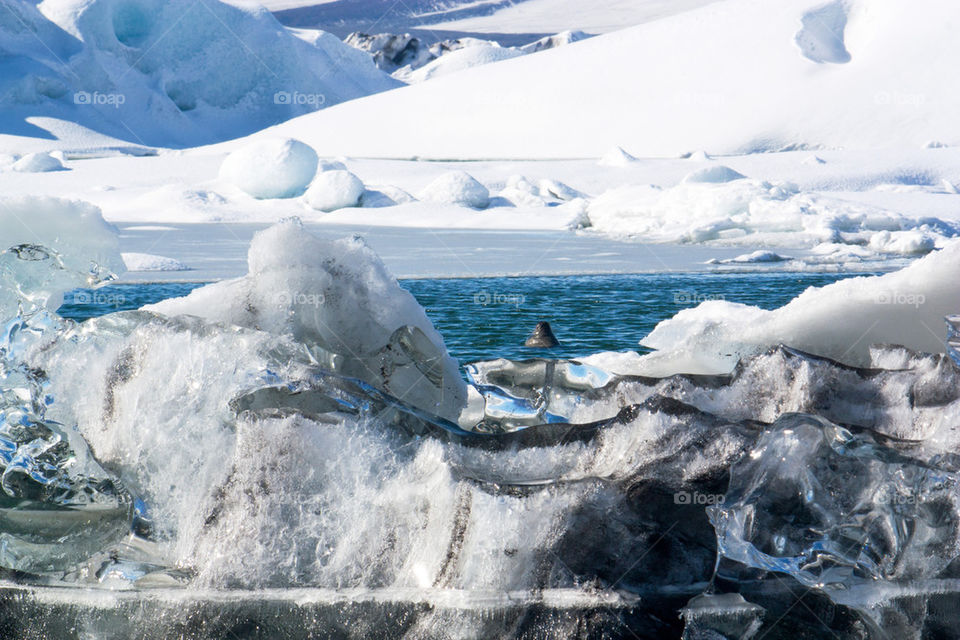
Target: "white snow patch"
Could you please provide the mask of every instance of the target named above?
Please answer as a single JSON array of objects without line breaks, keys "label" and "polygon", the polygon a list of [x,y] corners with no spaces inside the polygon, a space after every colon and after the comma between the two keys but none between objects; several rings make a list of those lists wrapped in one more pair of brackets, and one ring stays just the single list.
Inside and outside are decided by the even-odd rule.
[{"label": "white snow patch", "polygon": [[624,167],[638,161],[638,159],[626,151],[622,147],[616,146],[598,160],[599,166],[614,167]]},{"label": "white snow patch", "polygon": [[683,182],[688,183],[722,183],[747,178],[744,175],[724,165],[717,165],[706,167],[693,171],[683,178]]}]

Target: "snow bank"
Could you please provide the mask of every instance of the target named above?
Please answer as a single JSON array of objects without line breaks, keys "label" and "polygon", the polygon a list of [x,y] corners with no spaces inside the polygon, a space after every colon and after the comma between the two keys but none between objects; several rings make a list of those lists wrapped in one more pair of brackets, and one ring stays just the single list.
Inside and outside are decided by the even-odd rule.
[{"label": "snow bank", "polygon": [[249,275],[203,287],[182,298],[167,300],[146,308],[167,315],[195,315],[214,321],[285,335],[311,346],[324,367],[347,376],[359,378],[416,406],[455,420],[467,399],[457,362],[448,355],[443,340],[415,299],[390,274],[380,259],[358,236],[330,242],[321,240],[306,231],[297,220],[287,220],[256,234],[248,252]]},{"label": "snow bank", "polygon": [[304,196],[308,205],[315,209],[327,212],[339,209],[358,206],[365,190],[363,182],[354,174],[345,170],[322,171],[316,177]]},{"label": "snow bank", "polygon": [[190,267],[175,259],[167,257],[144,253],[130,252],[125,252],[121,254],[128,271],[136,272],[177,271],[185,271],[190,270]]},{"label": "snow bank", "polygon": [[224,161],[220,170],[220,177],[236,186],[253,197],[261,199],[288,198],[301,195],[314,177],[319,162],[317,154],[310,146],[293,139],[264,139],[255,141],[230,154]]},{"label": "snow bank", "polygon": [[960,305],[960,241],[952,241],[948,246],[917,261],[900,271],[880,276],[847,279],[821,288],[811,288],[783,307],[772,311],[724,301],[710,301],[686,310],[661,323],[642,341],[642,345],[663,351],[651,356],[648,365],[676,362],[698,362],[697,368],[707,372],[729,370],[736,358],[779,344],[854,365],[867,366],[871,364],[870,346],[878,344],[899,344],[915,350],[939,353],[945,352],[944,317],[955,313]]},{"label": "snow bank", "polygon": [[490,202],[489,190],[482,184],[467,173],[462,171],[453,171],[442,174],[432,181],[420,194],[420,199],[424,201],[449,204],[454,204],[477,209],[487,208]]},{"label": "snow bank", "polygon": [[23,302],[27,312],[43,307],[54,311],[61,305],[63,292],[76,287],[87,286],[111,278],[114,273],[123,273],[124,265],[117,248],[116,230],[104,221],[99,209],[87,203],[47,197],[14,197],[0,199],[0,286],[0,313],[7,318],[15,317],[18,302]]},{"label": "snow bank", "polygon": [[49,153],[44,152],[28,153],[13,163],[11,167],[14,171],[30,173],[35,173],[62,170],[65,168],[59,158],[53,156]]},{"label": "snow bank", "polygon": [[917,254],[925,252],[960,234],[960,226],[957,222],[930,217],[914,218],[875,206],[837,199],[812,192],[801,191],[791,182],[776,183],[745,179],[738,179],[728,182],[685,182],[669,188],[661,188],[655,185],[629,185],[609,190],[590,203],[588,213],[590,225],[595,230],[616,236],[630,236],[649,242],[712,242],[730,244],[764,244],[784,246],[814,245],[824,243],[867,245],[877,253]]},{"label": "snow bank", "polygon": [[4,60],[4,71],[0,76],[0,94],[5,98],[0,123],[4,133],[45,138],[43,128],[24,121],[39,116],[77,123],[100,133],[139,144],[166,146],[190,146],[245,135],[283,120],[351,99],[400,85],[375,68],[369,57],[323,32],[312,42],[305,42],[282,27],[270,13],[253,3],[228,3],[208,0],[200,4],[187,0],[9,0],[4,3],[5,20],[0,21],[0,55]]}]

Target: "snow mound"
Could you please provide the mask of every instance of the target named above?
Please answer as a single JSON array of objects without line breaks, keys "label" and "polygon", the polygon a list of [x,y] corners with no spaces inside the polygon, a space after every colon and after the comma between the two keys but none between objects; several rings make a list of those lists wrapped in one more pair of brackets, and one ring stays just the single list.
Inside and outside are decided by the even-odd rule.
[{"label": "snow mound", "polygon": [[805,13],[801,19],[802,27],[795,37],[795,41],[804,56],[813,62],[822,63],[845,63],[851,60],[850,54],[847,50],[844,41],[844,32],[847,21],[847,9],[845,3],[841,1],[835,1]]},{"label": "snow mound", "polygon": [[343,170],[331,170],[318,174],[305,194],[305,200],[310,207],[322,211],[329,212],[339,209],[358,206],[365,190],[363,182],[351,172]]},{"label": "snow mound", "polygon": [[486,208],[490,202],[490,193],[486,187],[467,173],[462,171],[452,171],[443,174],[432,181],[420,194],[420,200],[438,203],[454,204],[477,209]]},{"label": "snow mound", "polygon": [[729,370],[734,361],[726,353],[741,356],[780,344],[854,365],[867,366],[871,364],[870,346],[878,344],[899,344],[918,351],[943,353],[945,349],[943,318],[955,312],[960,295],[960,281],[957,277],[957,266],[960,262],[960,241],[952,241],[942,250],[928,255],[900,271],[880,276],[852,278],[820,288],[811,288],[783,307],[772,311],[716,300],[682,311],[672,318],[661,323],[641,343],[647,347],[666,350],[653,356],[653,360],[677,359],[689,362],[695,353],[706,371]]},{"label": "snow mound", "polygon": [[323,32],[312,42],[306,42],[286,30],[268,11],[252,3],[176,0],[6,0],[0,25],[0,50],[4,71],[0,76],[0,95],[5,96],[0,126],[4,133],[45,138],[43,127],[27,122],[27,118],[46,117],[78,124],[116,139],[156,146],[192,146],[245,135],[281,121],[340,102],[398,86],[364,55]]},{"label": "snow mound", "polygon": [[310,146],[293,139],[268,139],[253,142],[233,152],[224,160],[220,170],[220,177],[236,186],[248,194],[258,199],[289,198],[301,195],[315,176],[319,161],[316,153]]},{"label": "snow mound", "polygon": [[512,175],[507,180],[505,188],[497,195],[515,206],[538,207],[550,206],[582,198],[586,198],[584,194],[559,181],[548,179],[542,179],[536,183],[521,175]]},{"label": "snow mound", "polygon": [[411,84],[418,83],[478,66],[515,58],[524,55],[524,52],[514,48],[504,47],[492,42],[479,41],[477,44],[452,51],[415,70],[402,69],[392,75],[396,78]]},{"label": "snow mound", "polygon": [[717,260],[715,259],[708,262],[712,264],[743,264],[774,263],[788,261],[792,258],[767,250],[758,250],[747,254],[743,254],[729,259]]},{"label": "snow mound", "polygon": [[34,173],[64,170],[65,168],[59,158],[53,156],[49,153],[44,152],[28,153],[12,164],[11,168],[15,171],[29,173]]},{"label": "snow mound", "polygon": [[600,166],[615,167],[621,167],[628,166],[632,163],[637,162],[637,158],[627,152],[619,146],[612,149],[599,159],[598,163]]},{"label": "snow mound", "polygon": [[128,271],[135,272],[160,272],[187,271],[191,268],[176,259],[167,257],[144,253],[130,252],[125,252],[121,254]]},{"label": "snow mound", "polygon": [[683,183],[723,183],[746,178],[744,175],[724,165],[717,165],[696,170],[684,177]]},{"label": "snow mound", "polygon": [[457,361],[448,355],[443,340],[415,299],[392,277],[378,256],[358,236],[325,242],[306,231],[299,221],[291,218],[256,234],[248,252],[249,275],[203,287],[185,297],[167,300],[145,308],[166,315],[194,315],[213,321],[289,336],[300,342],[307,343],[326,369],[363,380],[418,407],[455,420],[466,401],[465,384],[459,373]]}]

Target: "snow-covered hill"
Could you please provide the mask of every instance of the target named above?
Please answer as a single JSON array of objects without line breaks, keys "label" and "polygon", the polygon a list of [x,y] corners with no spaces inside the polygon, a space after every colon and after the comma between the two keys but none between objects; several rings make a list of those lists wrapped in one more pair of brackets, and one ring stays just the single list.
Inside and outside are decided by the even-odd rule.
[{"label": "snow-covered hill", "polygon": [[268,135],[293,135],[313,145],[322,153],[385,157],[494,158],[599,157],[616,144],[640,156],[672,155],[700,148],[712,153],[757,152],[801,147],[845,148],[918,147],[932,141],[960,143],[960,91],[951,80],[954,60],[960,59],[960,41],[954,36],[960,20],[960,4],[933,0],[855,0],[825,4],[820,0],[729,0],[550,51],[471,69],[421,85],[355,101],[288,122]]},{"label": "snow-covered hill", "polygon": [[4,0],[0,22],[0,148],[24,151],[23,137],[46,139],[62,136],[99,145],[111,143],[107,136],[132,143],[170,147],[196,145],[243,135],[300,114],[399,85],[374,67],[368,56],[349,47],[330,35],[316,31],[308,42],[286,30],[268,11],[255,4],[181,0]]}]

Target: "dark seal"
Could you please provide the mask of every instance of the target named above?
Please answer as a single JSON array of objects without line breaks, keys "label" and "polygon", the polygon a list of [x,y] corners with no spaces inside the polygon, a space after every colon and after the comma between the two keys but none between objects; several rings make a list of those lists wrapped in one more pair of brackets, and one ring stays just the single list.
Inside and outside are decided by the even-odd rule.
[{"label": "dark seal", "polygon": [[525,347],[538,348],[550,348],[558,346],[559,342],[553,333],[550,324],[544,321],[539,321],[532,334],[525,342]]}]

